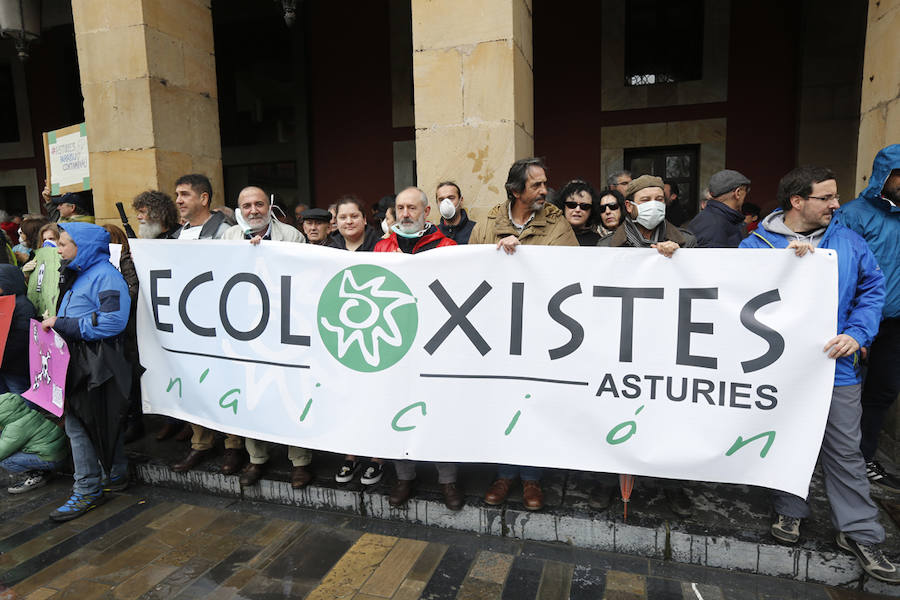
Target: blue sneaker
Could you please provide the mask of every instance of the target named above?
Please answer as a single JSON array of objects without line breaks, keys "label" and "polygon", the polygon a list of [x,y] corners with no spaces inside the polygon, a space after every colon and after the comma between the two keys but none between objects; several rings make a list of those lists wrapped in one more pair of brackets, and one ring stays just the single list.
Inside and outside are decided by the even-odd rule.
[{"label": "blue sneaker", "polygon": [[55,510],[49,516],[50,519],[57,522],[62,522],[71,520],[80,516],[99,505],[105,500],[102,491],[95,492],[97,493],[84,495],[73,493],[66,503]]},{"label": "blue sneaker", "polygon": [[129,479],[127,475],[120,475],[116,477],[106,478],[101,482],[102,491],[106,493],[111,492],[121,492],[125,490],[129,487]]}]

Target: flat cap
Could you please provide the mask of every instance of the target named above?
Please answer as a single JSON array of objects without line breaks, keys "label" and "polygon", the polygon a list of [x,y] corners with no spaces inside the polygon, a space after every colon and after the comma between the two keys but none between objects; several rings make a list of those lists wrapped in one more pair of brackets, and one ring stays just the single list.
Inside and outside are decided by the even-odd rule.
[{"label": "flat cap", "polygon": [[332,218],[332,214],[327,210],[319,208],[310,208],[300,213],[303,220],[318,220],[331,222]]},{"label": "flat cap", "polygon": [[751,181],[745,176],[738,171],[725,169],[714,174],[710,177],[708,188],[712,197],[716,198],[732,191],[738,187],[744,185],[750,185]]},{"label": "flat cap", "polygon": [[626,198],[633,196],[636,192],[649,187],[657,187],[663,190],[664,184],[662,178],[650,175],[642,175],[628,184],[624,194]]}]

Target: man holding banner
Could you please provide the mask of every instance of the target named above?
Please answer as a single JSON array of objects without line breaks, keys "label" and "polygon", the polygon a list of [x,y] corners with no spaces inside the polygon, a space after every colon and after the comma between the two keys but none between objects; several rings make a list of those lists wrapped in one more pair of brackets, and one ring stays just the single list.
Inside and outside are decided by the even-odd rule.
[{"label": "man holding banner", "polygon": [[[201,174],[188,174],[180,177],[176,182],[176,207],[185,223],[174,236],[177,239],[220,239],[229,227],[223,214],[219,212],[211,213],[212,188],[208,178]],[[200,425],[190,424],[194,434],[191,439],[191,451],[181,460],[171,466],[174,472],[185,472],[191,470],[211,453],[214,440],[214,432]],[[242,454],[243,444],[242,437],[227,433],[225,443],[225,458],[222,470],[223,475],[237,472],[243,464]]]},{"label": "man holding banner", "polygon": [[[571,227],[561,211],[546,201],[548,191],[546,169],[542,160],[538,158],[524,158],[516,161],[510,168],[505,186],[508,200],[492,208],[485,218],[477,223],[469,239],[469,244],[496,244],[498,250],[502,249],[508,254],[514,254],[518,245],[579,246],[578,242]],[[501,465],[498,469],[497,478],[485,494],[485,502],[491,505],[500,505],[505,501],[513,480],[519,476],[523,484],[523,503],[527,510],[540,510],[543,506],[543,494],[540,484],[541,470],[535,467]]]},{"label": "man holding banner", "polygon": [[[297,229],[272,218],[271,204],[268,195],[261,188],[250,186],[241,190],[238,197],[238,225],[234,225],[225,232],[223,239],[233,240],[248,239],[252,245],[258,245],[265,240],[305,243],[305,238]],[[250,461],[240,476],[240,484],[245,487],[255,485],[262,476],[264,468],[270,457],[270,442],[247,437],[245,443]],[[312,452],[308,449],[289,445],[288,456],[292,464],[291,485],[294,489],[302,488],[311,481],[312,475],[307,468],[312,459]]]},{"label": "man holding banner", "polygon": [[[746,248],[788,248],[803,256],[817,248],[829,248],[838,251],[838,335],[829,340],[824,348],[830,358],[836,359],[834,386],[820,456],[833,524],[838,531],[836,542],[840,547],[853,553],[864,570],[874,578],[890,583],[900,583],[900,570],[887,559],[877,546],[885,540],[884,528],[877,522],[878,510],[870,496],[865,463],[860,449],[861,379],[858,368],[860,348],[869,346],[877,333],[884,301],[884,278],[874,256],[862,237],[838,223],[832,223],[832,215],[840,207],[835,176],[828,169],[817,167],[799,167],[781,178],[777,193],[780,209],[772,213],[739,247]],[[810,509],[806,499],[781,491],[774,491],[774,503],[777,517],[771,528],[772,535],[780,541],[791,544],[798,541],[800,520],[809,516]]]},{"label": "man holding banner", "polygon": [[[446,236],[433,224],[425,222],[430,210],[426,194],[420,188],[410,187],[397,194],[395,202],[395,211],[397,222],[392,226],[390,236],[378,242],[375,247],[374,252],[402,252],[406,254],[414,254],[440,247],[455,246],[456,242]],[[403,506],[411,495],[416,475],[415,461],[407,460],[394,461],[397,478],[389,497],[389,504],[393,507]],[[445,504],[450,510],[460,510],[463,505],[464,497],[456,485],[458,469],[456,463],[435,462]]]}]

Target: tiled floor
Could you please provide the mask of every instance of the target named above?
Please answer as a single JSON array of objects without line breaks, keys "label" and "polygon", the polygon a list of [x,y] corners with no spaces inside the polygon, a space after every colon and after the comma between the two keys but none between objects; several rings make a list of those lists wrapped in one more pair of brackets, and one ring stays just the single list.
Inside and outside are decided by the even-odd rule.
[{"label": "tiled floor", "polygon": [[874,596],[783,580],[570,547],[483,536],[342,515],[142,487],[110,497],[108,502],[80,518],[60,526],[47,521],[47,514],[67,497],[69,481],[59,480],[47,488],[21,498],[0,493],[0,599],[99,598],[171,598],[254,599],[285,598],[379,600],[446,599],[677,599],[681,600],[807,598],[826,600],[860,600]]}]

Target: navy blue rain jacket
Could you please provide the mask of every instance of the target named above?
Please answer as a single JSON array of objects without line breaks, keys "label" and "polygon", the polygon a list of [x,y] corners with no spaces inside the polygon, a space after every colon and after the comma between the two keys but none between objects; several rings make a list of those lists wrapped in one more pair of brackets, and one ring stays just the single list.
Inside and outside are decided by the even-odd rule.
[{"label": "navy blue rain jacket", "polygon": [[694,234],[697,240],[697,247],[704,248],[737,248],[744,236],[743,231],[744,215],[719,201],[710,200],[702,211],[688,224],[687,229]]},{"label": "navy blue rain jacket", "polygon": [[[817,247],[836,250],[838,258],[838,300],[837,331],[852,337],[863,347],[869,347],[878,331],[882,306],[884,302],[884,277],[872,253],[862,237],[840,224],[832,222]],[[792,240],[781,234],[772,232],[761,226],[739,244],[741,248],[786,248]],[[845,386],[860,383],[859,356],[858,352],[836,360],[834,386]],[[809,281],[810,287],[818,284],[814,281]]]},{"label": "navy blue rain jacket", "polygon": [[66,277],[75,277],[74,281],[61,300],[54,329],[68,340],[96,340],[114,337],[123,331],[128,321],[131,304],[127,285],[122,275],[109,261],[109,234],[104,228],[93,224],[73,222],[60,224],[60,228],[71,236],[77,247],[77,255],[66,267]]},{"label": "navy blue rain jacket", "polygon": [[875,158],[869,184],[857,198],[843,205],[835,215],[835,220],[864,237],[874,254],[884,274],[886,291],[886,297],[883,312],[883,318],[893,318],[900,317],[900,207],[894,206],[882,197],[882,189],[888,177],[893,169],[900,169],[900,144],[893,144],[882,149]]}]

